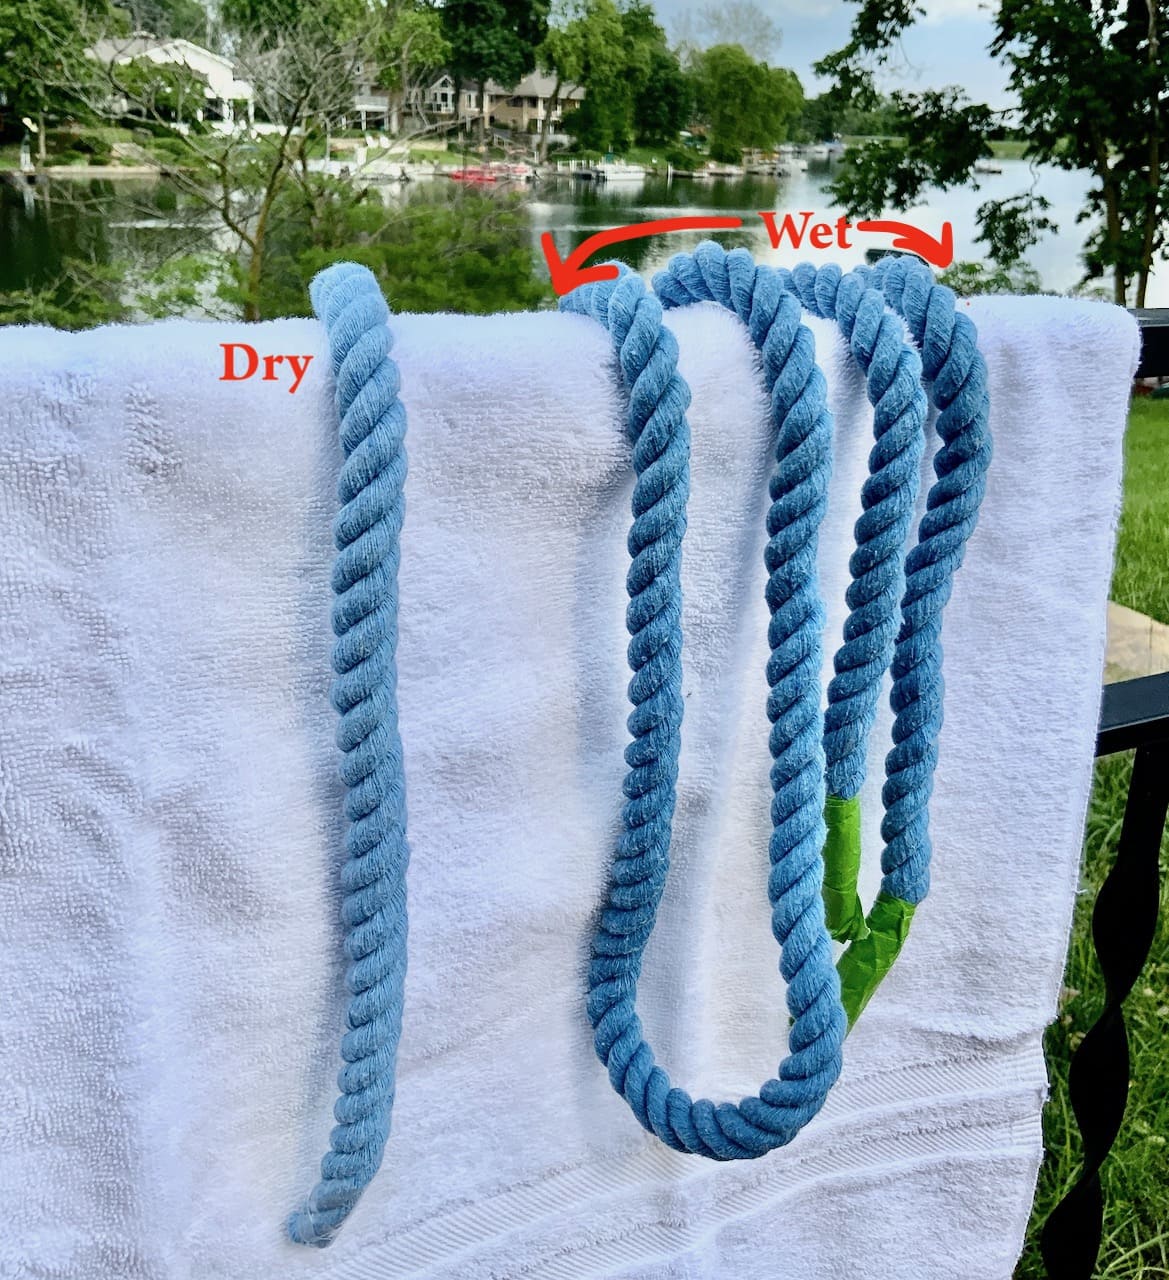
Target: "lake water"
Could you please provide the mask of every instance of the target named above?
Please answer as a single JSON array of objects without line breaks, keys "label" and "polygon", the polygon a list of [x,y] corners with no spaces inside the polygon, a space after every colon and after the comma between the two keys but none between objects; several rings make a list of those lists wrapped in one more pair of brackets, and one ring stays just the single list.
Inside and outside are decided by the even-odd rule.
[{"label": "lake water", "polygon": [[[864,261],[864,249],[891,245],[892,236],[850,232],[852,249],[813,250],[807,242],[798,250],[786,243],[774,250],[759,211],[768,210],[778,214],[812,211],[815,221],[835,222],[841,213],[825,190],[833,176],[826,163],[786,179],[685,180],[650,177],[643,183],[611,183],[595,189],[591,183],[562,179],[538,188],[531,202],[534,235],[551,228],[562,255],[599,228],[661,217],[736,214],[744,218],[743,229],[716,237],[726,245],[744,244],[759,261],[790,267],[803,260],[852,267]],[[1059,229],[1035,245],[1027,256],[1047,289],[1058,292],[1071,290],[1084,275],[1080,257],[1090,227],[1075,221],[1090,182],[1087,174],[1004,159],[1001,174],[979,176],[979,190],[931,191],[921,204],[903,213],[889,212],[880,216],[911,222],[936,235],[946,220],[953,223],[956,259],[982,260],[986,251],[975,241],[977,208],[981,203],[1033,189],[1051,201],[1051,217]],[[647,240],[620,244],[600,256],[618,256],[645,274],[661,268],[673,253],[691,248],[710,233],[674,232]],[[1161,270],[1161,280],[1151,283],[1148,306],[1169,305],[1169,271]]]},{"label": "lake water", "polygon": [[[852,248],[772,247],[760,211],[787,213],[813,212],[815,221],[834,222],[840,214],[825,191],[832,175],[826,163],[787,179],[688,180],[650,174],[643,182],[614,182],[597,186],[565,175],[539,183],[528,191],[533,247],[541,264],[540,235],[551,229],[562,256],[600,228],[670,216],[737,215],[745,219],[742,229],[717,236],[726,246],[746,245],[759,261],[789,266],[803,260],[852,266],[863,261],[865,248],[888,246],[891,236],[851,232]],[[51,278],[62,255],[79,253],[105,261],[128,254],[156,259],[194,238],[206,243],[210,232],[176,228],[176,195],[161,184],[122,181],[50,183],[47,198],[27,199],[8,185],[0,183],[0,292]],[[1027,255],[1048,290],[1071,290],[1083,276],[1080,255],[1089,227],[1075,221],[1089,183],[1086,174],[1004,159],[1001,174],[980,176],[980,189],[929,194],[922,204],[907,212],[882,215],[914,223],[936,235],[945,220],[953,222],[956,258],[980,260],[984,253],[975,240],[977,206],[985,200],[1008,196],[1032,187],[1050,201],[1058,231],[1048,235]],[[647,275],[662,266],[673,253],[694,247],[708,232],[679,232],[619,244],[601,256],[617,256]],[[433,183],[425,181],[381,190],[387,204],[433,196]],[[1169,269],[1151,282],[1148,306],[1169,306]]]}]

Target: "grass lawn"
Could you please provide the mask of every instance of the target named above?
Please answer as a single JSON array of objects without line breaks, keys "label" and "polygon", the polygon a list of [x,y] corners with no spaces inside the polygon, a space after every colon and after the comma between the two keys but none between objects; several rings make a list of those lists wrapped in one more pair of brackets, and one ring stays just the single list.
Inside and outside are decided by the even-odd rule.
[{"label": "grass lawn", "polygon": [[[1129,1101],[1123,1128],[1101,1175],[1107,1206],[1097,1276],[1104,1280],[1160,1280],[1169,1275],[1169,1072],[1167,1068],[1169,1010],[1169,838],[1162,843],[1162,890],[1160,928],[1148,965],[1125,1005],[1131,1056]],[[1046,1151],[1025,1253],[1016,1271],[1016,1280],[1041,1280],[1045,1275],[1038,1249],[1038,1231],[1047,1215],[1079,1175],[1080,1145],[1066,1090],[1069,1056],[1102,1010],[1104,994],[1089,936],[1090,916],[1097,892],[1112,863],[1131,771],[1131,755],[1098,761],[1086,832],[1082,894],[1077,904],[1059,1017],[1045,1036],[1052,1095],[1043,1114]],[[1169,623],[1169,401],[1137,400],[1132,409],[1126,443],[1125,491],[1112,593],[1113,599]]]}]

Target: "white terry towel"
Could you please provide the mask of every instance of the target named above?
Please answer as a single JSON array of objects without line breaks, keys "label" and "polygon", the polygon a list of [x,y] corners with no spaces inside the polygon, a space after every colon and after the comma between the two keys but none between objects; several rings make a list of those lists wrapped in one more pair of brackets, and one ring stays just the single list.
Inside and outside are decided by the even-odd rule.
[{"label": "white terry towel", "polygon": [[[719,1165],[668,1151],[640,1129],[594,1057],[583,1000],[589,937],[619,825],[627,708],[624,612],[631,467],[608,337],[582,316],[395,317],[410,466],[401,577],[400,692],[410,826],[410,963],[393,1130],[382,1171],[329,1252],[287,1244],[282,1224],[313,1183],[329,1132],[345,1005],[336,877],[344,834],[329,688],[331,528],[340,455],[322,330],[312,321],[0,333],[0,1150],[0,1276],[57,1280],[661,1278],[954,1280],[1009,1276],[1020,1247],[1041,1154],[1042,1029],[1054,1014],[1075,887],[1099,696],[1127,392],[1138,343],[1134,323],[1115,307],[1069,301],[980,299],[970,305],[990,368],[996,452],[981,519],[945,617],[947,705],[933,809],[934,879],[901,959],[846,1044],[846,1068],[823,1113],[788,1147],[754,1163]],[[705,305],[669,314],[693,391],[693,493],[684,559],[686,716],[673,867],[641,990],[646,1032],[676,1082],[721,1100],[753,1092],[784,1054],[786,1019],[765,892],[769,822],[763,545],[770,430],[748,340],[733,317]],[[847,560],[872,425],[860,381],[828,324],[814,324],[836,411],[836,470],[822,557],[832,650],[840,633]],[[221,382],[223,341],[315,356],[304,382]],[[886,706],[875,727],[864,804],[867,898],[877,890],[879,791],[891,720]]]}]

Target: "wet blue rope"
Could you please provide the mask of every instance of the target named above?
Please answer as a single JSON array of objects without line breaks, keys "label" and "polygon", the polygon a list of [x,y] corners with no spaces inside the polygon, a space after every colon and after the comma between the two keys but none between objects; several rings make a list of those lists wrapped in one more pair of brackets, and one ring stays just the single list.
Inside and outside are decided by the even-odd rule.
[{"label": "wet blue rope", "polygon": [[800,322],[798,303],[777,291],[763,349],[779,431],[767,550],[770,658],[768,667],[773,789],[769,895],[790,1014],[789,1055],[755,1097],[717,1105],[673,1086],[645,1040],[636,1010],[637,981],[667,876],[683,711],[681,684],[681,552],[689,487],[688,389],[677,371],[678,344],[662,323],[662,309],[638,277],[623,269],[618,281],[583,286],[560,300],[562,309],[589,315],[605,326],[612,338],[628,398],[628,420],[636,475],[627,582],[631,713],[623,825],[590,964],[588,1009],[598,1055],[641,1124],[673,1148],[721,1160],[754,1158],[789,1142],[818,1111],[839,1074],[846,1021],[821,899],[824,788],[819,706],[820,633],[825,621],[814,574],[818,533],[825,509],[831,450],[831,425],[823,376],[815,364],[811,334]]},{"label": "wet blue rope", "polygon": [[[792,270],[757,267],[745,249],[728,252],[708,241],[690,255],[677,255],[653,282],[666,307],[712,299],[734,311],[756,339],[755,295],[763,280],[776,281],[814,315],[835,320],[867,380],[876,437],[850,564],[849,613],[828,692],[824,738],[829,795],[857,796],[864,779],[866,746],[885,669],[893,670],[894,747],[887,757],[882,830],[883,893],[915,905],[928,894],[931,851],[927,812],[943,715],[941,616],[978,515],[992,453],[986,371],[972,320],[957,310],[953,291],[936,284],[929,268],[914,258],[884,259],[873,272],[865,267],[844,275],[838,266],[801,264]],[[936,429],[942,443],[933,461],[938,480],[930,489],[916,544],[902,557],[910,533],[929,402],[939,410]],[[921,356],[905,342],[897,316],[904,318]]]},{"label": "wet blue rope", "polygon": [[691,254],[677,254],[653,281],[654,290],[667,308],[711,300],[736,313],[761,351],[777,295],[794,294],[812,314],[834,319],[866,379],[869,399],[874,408],[874,444],[861,494],[862,514],[855,525],[856,548],[851,557],[844,641],[834,656],[835,675],[829,685],[824,721],[827,794],[846,799],[858,795],[866,773],[866,752],[884,674],[893,658],[903,580],[903,554],[913,518],[928,407],[921,381],[921,361],[880,291],[855,276],[843,278],[838,267],[815,268],[805,263],[794,273],[800,289],[791,288],[792,274],[756,264],[745,248],[727,252],[715,242],[705,242]]},{"label": "wet blue rope", "polygon": [[936,479],[929,491],[916,542],[907,555],[901,626],[892,665],[893,750],[887,756],[883,822],[882,889],[887,895],[918,903],[929,889],[928,805],[937,758],[937,740],[943,721],[942,616],[969,539],[976,526],[993,449],[989,425],[990,407],[986,364],[977,346],[977,331],[972,319],[957,308],[954,292],[936,282],[928,267],[915,258],[883,259],[871,273],[865,268],[856,273],[881,288],[889,305],[904,319],[919,349],[931,402],[938,411],[935,429],[942,443],[933,460]]},{"label": "wet blue rope", "polygon": [[346,785],[347,857],[341,872],[349,1003],[347,1032],[341,1039],[342,1068],[330,1150],[321,1161],[320,1180],[286,1225],[291,1241],[323,1247],[330,1243],[379,1168],[390,1128],[406,966],[406,873],[408,861],[402,746],[398,729],[396,664],[399,548],[404,511],[406,417],[399,396],[399,373],[390,351],[389,312],[376,280],[366,268],[343,262],[317,276],[310,287],[314,310],[326,327],[335,378],[341,442],[346,457],[337,486],[342,506],[333,526],[337,552],[333,573],[334,682],[331,700],[341,716],[336,739],[342,752],[341,775]]}]

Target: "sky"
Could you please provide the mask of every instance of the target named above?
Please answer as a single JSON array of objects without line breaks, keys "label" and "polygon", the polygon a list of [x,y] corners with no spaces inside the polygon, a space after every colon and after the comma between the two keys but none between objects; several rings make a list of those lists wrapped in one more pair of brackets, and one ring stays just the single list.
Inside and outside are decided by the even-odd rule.
[{"label": "sky", "polygon": [[[991,7],[986,0],[918,0],[927,13],[902,37],[902,56],[895,72],[884,77],[879,87],[886,91],[900,87],[911,91],[957,84],[965,88],[970,99],[998,108],[1009,106],[1012,100],[1006,87],[1006,69],[986,52],[992,37]],[[845,43],[858,5],[841,0],[756,0],[758,6],[778,25],[782,33],[782,45],[767,61],[796,71],[808,96],[813,96],[829,86],[813,76],[812,63]],[[654,6],[663,25],[672,33],[675,21],[688,10],[693,14],[718,0],[655,0]]]}]

